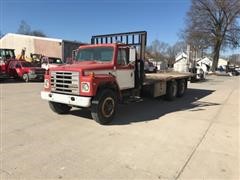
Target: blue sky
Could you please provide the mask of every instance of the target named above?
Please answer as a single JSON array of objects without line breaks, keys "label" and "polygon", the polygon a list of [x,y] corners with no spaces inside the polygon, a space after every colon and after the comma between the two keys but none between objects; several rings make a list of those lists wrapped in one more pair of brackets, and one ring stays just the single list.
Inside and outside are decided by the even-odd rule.
[{"label": "blue sky", "polygon": [[48,36],[70,40],[75,40],[89,42],[91,35],[144,30],[148,31],[148,43],[156,39],[172,44],[176,42],[179,39],[178,34],[183,27],[185,15],[190,5],[190,0],[118,0],[117,1],[111,0],[104,1],[90,0],[71,0],[67,1],[59,0],[58,1],[54,0],[46,1],[48,0],[1,0],[1,27],[0,29],[2,33],[12,32],[16,32],[22,19],[24,20],[34,29],[39,29],[46,33]]},{"label": "blue sky", "polygon": [[[24,20],[30,25],[33,30],[41,30],[49,37],[71,40],[75,40],[85,42],[89,42],[92,35],[133,31],[146,30],[148,33],[148,44],[150,44],[153,40],[158,39],[161,41],[172,44],[180,40],[179,35],[180,31],[184,28],[186,14],[189,8],[192,0],[110,0],[0,0],[0,14],[1,18],[0,29],[1,33],[16,32],[22,19]],[[230,50],[229,53],[234,53],[235,51]]]}]

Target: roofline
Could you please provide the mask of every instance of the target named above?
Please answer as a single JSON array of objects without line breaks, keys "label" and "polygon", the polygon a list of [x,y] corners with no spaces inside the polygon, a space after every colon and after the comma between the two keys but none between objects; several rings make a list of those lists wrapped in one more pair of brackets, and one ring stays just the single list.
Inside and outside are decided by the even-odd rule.
[{"label": "roofline", "polygon": [[77,43],[82,45],[89,44],[87,43],[86,43],[78,41],[72,40],[74,41],[70,40],[63,40],[61,41],[65,42],[69,43],[67,42],[73,43]]},{"label": "roofline", "polygon": [[10,48],[1,48],[0,46],[0,49],[9,50],[14,50],[16,49]]},{"label": "roofline", "polygon": [[5,39],[4,38],[11,35],[21,37],[26,37],[36,39],[46,40],[60,42],[64,41],[61,39],[53,38],[43,37],[33,36],[20,34],[12,33],[7,33],[6,35],[1,38],[1,39]]},{"label": "roofline", "polygon": [[8,33],[1,38],[2,39],[6,36],[11,35],[21,37],[26,37],[36,39],[46,40],[58,42],[76,43],[82,45],[87,44],[79,41],[72,40],[74,41],[70,40],[67,40],[55,38],[43,37],[34,36],[21,34],[13,33]]}]

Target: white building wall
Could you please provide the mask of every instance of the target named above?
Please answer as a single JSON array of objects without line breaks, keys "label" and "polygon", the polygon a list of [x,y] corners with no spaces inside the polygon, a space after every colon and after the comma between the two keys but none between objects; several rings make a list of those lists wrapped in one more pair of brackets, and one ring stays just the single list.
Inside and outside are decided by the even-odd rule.
[{"label": "white building wall", "polygon": [[16,57],[20,56],[23,48],[26,48],[25,55],[27,60],[29,58],[31,53],[42,54],[46,56],[62,58],[62,40],[60,39],[49,38],[24,35],[8,33],[3,37],[0,40],[0,48],[4,48],[15,49],[15,51]]},{"label": "white building wall", "polygon": [[34,39],[32,37],[26,38],[25,38],[22,36],[18,36],[8,33],[10,34],[5,35],[4,37],[0,39],[0,48],[4,48],[15,49],[15,52],[16,56],[21,55],[21,52],[23,48],[27,48],[26,49],[25,53],[26,57],[30,57],[30,53],[34,52],[35,51],[34,46]]},{"label": "white building wall", "polygon": [[228,63],[228,61],[224,59],[222,59],[220,58],[218,62],[218,67],[221,67],[219,66],[225,67]]},{"label": "white building wall", "polygon": [[181,72],[189,72],[188,64],[187,59],[188,58],[183,58],[174,63],[174,71]]}]

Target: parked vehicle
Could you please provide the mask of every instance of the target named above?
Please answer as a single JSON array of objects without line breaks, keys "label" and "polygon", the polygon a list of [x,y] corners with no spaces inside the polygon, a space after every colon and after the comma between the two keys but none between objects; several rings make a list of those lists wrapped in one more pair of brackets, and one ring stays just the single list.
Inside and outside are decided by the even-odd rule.
[{"label": "parked vehicle", "polygon": [[42,57],[41,62],[41,67],[47,70],[50,68],[56,67],[62,65],[63,65],[63,60],[62,62],[61,58],[51,57]]},{"label": "parked vehicle", "polygon": [[0,76],[1,80],[3,78],[9,77],[7,75],[7,70],[8,64],[10,60],[15,60],[15,54],[14,49],[0,48]]},{"label": "parked vehicle", "polygon": [[39,67],[41,67],[41,60],[43,56],[42,54],[31,53],[30,55],[31,59],[30,61],[33,65],[34,63],[34,66]]},{"label": "parked vehicle", "polygon": [[[191,77],[191,73],[179,73],[175,72],[169,73],[154,73],[148,74],[144,72],[144,61],[147,33],[146,31],[133,32],[115,34],[92,36],[91,45],[80,46],[76,53],[75,59],[73,64],[60,66],[46,71],[44,83],[44,90],[40,92],[42,99],[49,101],[49,105],[52,110],[59,114],[64,114],[69,112],[72,107],[81,107],[90,108],[93,119],[100,124],[107,124],[113,120],[117,108],[117,104],[130,99],[138,99],[142,94],[146,93],[150,94],[154,97],[164,96],[168,100],[172,100],[176,97],[182,97],[186,91],[188,79]],[[140,46],[139,58],[137,58],[136,46]],[[124,43],[113,43],[113,40],[120,40]]]},{"label": "parked vehicle", "polygon": [[194,68],[190,68],[189,71],[194,74],[193,75],[191,78],[191,82],[201,81],[206,79],[206,73],[208,73],[204,71],[202,67],[203,66],[201,66],[198,64],[196,64]]},{"label": "parked vehicle", "polygon": [[235,70],[239,76],[240,74],[240,67],[238,65],[236,68],[235,66]]},{"label": "parked vehicle", "polygon": [[44,79],[45,69],[37,67],[33,67],[35,66],[31,63],[27,61],[19,60],[11,60],[9,63],[7,70],[7,74],[10,76],[15,78],[24,80],[26,82],[33,80],[42,80]]},{"label": "parked vehicle", "polygon": [[155,67],[153,63],[148,60],[145,60],[144,65],[144,71],[147,73],[156,73],[157,72],[157,68],[156,65]]},{"label": "parked vehicle", "polygon": [[231,73],[232,76],[236,76],[240,75],[240,68],[233,65],[229,65],[227,69],[228,74],[229,73]]}]

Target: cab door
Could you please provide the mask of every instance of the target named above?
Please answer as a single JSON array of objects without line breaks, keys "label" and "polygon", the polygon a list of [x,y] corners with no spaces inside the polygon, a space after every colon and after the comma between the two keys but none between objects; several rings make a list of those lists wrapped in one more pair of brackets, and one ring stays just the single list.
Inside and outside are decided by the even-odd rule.
[{"label": "cab door", "polygon": [[120,90],[129,89],[134,88],[135,82],[134,84],[135,79],[134,74],[134,67],[133,65],[129,63],[129,48],[123,47],[119,47],[118,50],[117,61],[116,72],[116,76],[118,84],[120,88]]},{"label": "cab door", "polygon": [[21,63],[19,62],[17,62],[15,66],[15,68],[16,76],[21,77],[22,77],[24,72],[23,73],[23,68]]},{"label": "cab door", "polygon": [[7,71],[10,76],[15,76],[16,75],[16,71],[15,67],[17,63],[17,61],[11,61],[8,66],[8,67]]}]

